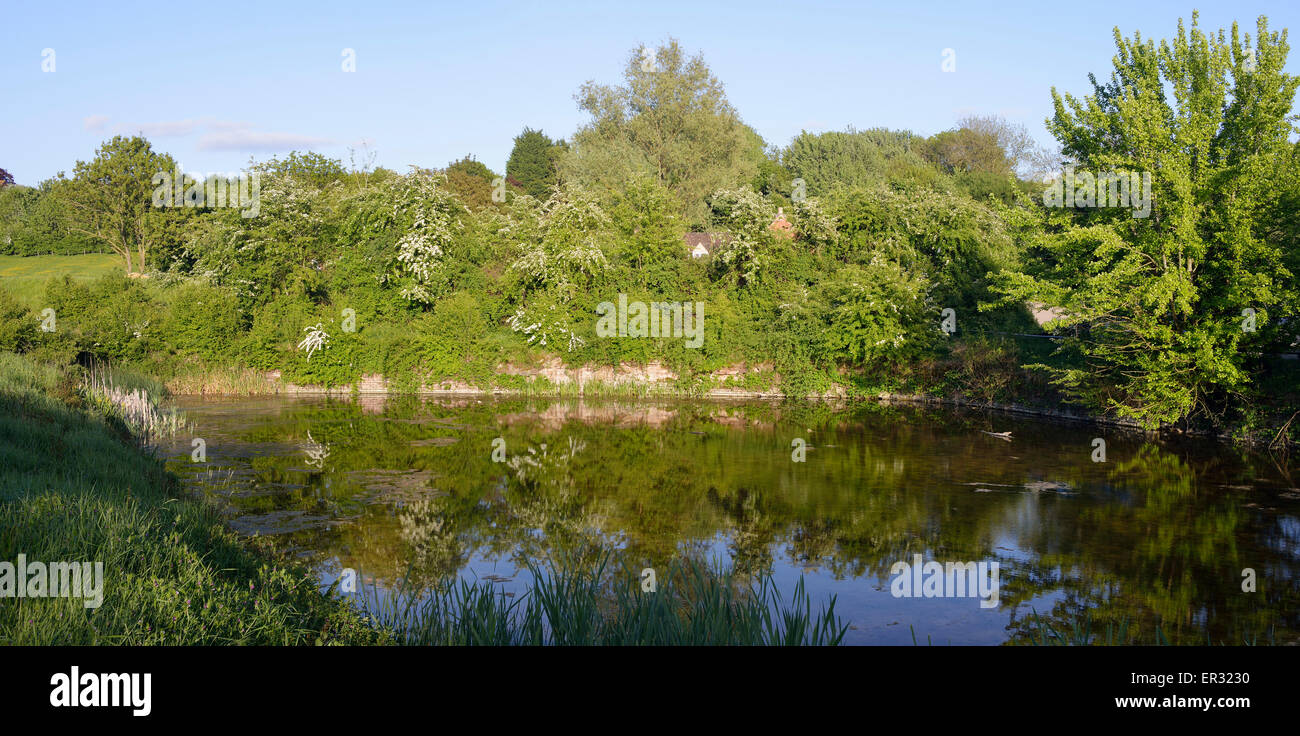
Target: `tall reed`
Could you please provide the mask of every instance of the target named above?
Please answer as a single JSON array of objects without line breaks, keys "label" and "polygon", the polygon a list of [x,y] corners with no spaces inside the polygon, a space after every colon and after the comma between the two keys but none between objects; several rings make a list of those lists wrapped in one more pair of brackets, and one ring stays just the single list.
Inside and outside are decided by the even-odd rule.
[{"label": "tall reed", "polygon": [[643,591],[641,578],[632,570],[611,570],[607,555],[592,565],[553,563],[543,569],[528,561],[527,570],[534,583],[524,592],[511,598],[490,582],[457,579],[418,593],[402,592],[382,596],[373,588],[359,597],[364,612],[403,643],[421,645],[840,645],[849,626],[834,614],[835,596],[815,612],[801,579],[786,602],[767,574],[747,583],[729,571],[693,560],[674,563],[658,576],[654,592]]},{"label": "tall reed", "polygon": [[[107,415],[121,420],[132,433],[146,443],[162,437],[171,436],[190,428],[189,422],[176,410],[163,411],[151,397],[148,389],[140,386],[133,387],[110,369],[93,367],[86,375],[81,387],[82,393],[87,402]],[[162,388],[154,388],[156,397]]]}]

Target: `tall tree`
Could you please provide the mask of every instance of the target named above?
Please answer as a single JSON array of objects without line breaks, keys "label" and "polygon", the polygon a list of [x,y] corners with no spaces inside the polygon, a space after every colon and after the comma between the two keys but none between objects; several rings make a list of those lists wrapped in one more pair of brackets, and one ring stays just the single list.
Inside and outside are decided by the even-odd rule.
[{"label": "tall tree", "polygon": [[291,151],[282,159],[273,155],[269,160],[260,163],[250,162],[250,166],[265,175],[275,177],[285,176],[295,178],[313,187],[322,188],[333,182],[342,180],[348,175],[341,160],[328,157],[312,151],[303,152]]},{"label": "tall tree", "polygon": [[763,141],[743,123],[727,99],[722,84],[713,75],[702,56],[687,57],[674,38],[653,52],[645,46],[632,50],[624,69],[624,84],[616,87],[588,81],[577,95],[580,109],[591,115],[591,120],[573,138],[573,150],[561,159],[562,176],[609,191],[619,191],[625,183],[647,175],[670,190],[685,214],[701,222],[706,211],[705,198],[716,190],[752,180],[763,157]]},{"label": "tall tree", "polygon": [[[1066,314],[1056,324],[1073,328],[1065,349],[1076,356],[1075,367],[1054,370],[1057,382],[1078,399],[1153,427],[1202,413],[1214,416],[1244,391],[1264,352],[1278,341],[1277,328],[1297,316],[1296,282],[1276,226],[1277,172],[1295,170],[1276,163],[1291,154],[1289,114],[1300,79],[1284,71],[1288,49],[1286,33],[1268,32],[1267,19],[1260,16],[1253,49],[1234,24],[1230,33],[1205,34],[1193,13],[1190,32],[1180,20],[1175,38],[1158,43],[1115,31],[1116,53],[1111,79],[1082,100],[1053,91],[1055,115],[1047,124],[1078,170],[1071,173],[1074,202],[1051,202],[1061,190],[1049,190],[1044,200],[1071,208],[1049,213],[1049,234],[1031,241],[1046,265],[1033,277],[1018,278],[1006,292],[1061,307]],[[1151,177],[1150,197],[1134,188],[1129,194],[1147,201],[1110,207],[1110,185],[1097,186],[1096,177],[1112,172]]]},{"label": "tall tree", "polygon": [[1013,171],[1022,178],[1037,180],[1045,173],[1059,169],[1059,162],[1054,154],[1036,142],[1024,125],[1010,121],[998,115],[968,115],[958,120],[958,129],[993,137],[1003,152]]},{"label": "tall tree", "polygon": [[948,173],[982,172],[1009,176],[1013,164],[994,134],[963,128],[937,133],[927,141],[926,151],[927,157]]},{"label": "tall tree", "polygon": [[525,127],[522,133],[514,139],[514,145],[506,166],[506,175],[524,189],[526,193],[541,200],[547,199],[557,183],[557,159],[563,143],[554,141],[540,131]]},{"label": "tall tree", "polygon": [[[141,137],[116,136],[99,147],[94,158],[88,162],[78,161],[74,169],[74,176],[68,186],[56,188],[72,210],[71,229],[92,239],[106,244],[124,258],[126,270],[130,273],[145,269],[150,242],[147,220],[151,215],[160,215],[153,206],[153,195],[156,187],[153,181],[155,174],[175,171],[175,163],[169,155],[154,152],[149,142]],[[133,262],[133,251],[138,257],[138,262]]]}]

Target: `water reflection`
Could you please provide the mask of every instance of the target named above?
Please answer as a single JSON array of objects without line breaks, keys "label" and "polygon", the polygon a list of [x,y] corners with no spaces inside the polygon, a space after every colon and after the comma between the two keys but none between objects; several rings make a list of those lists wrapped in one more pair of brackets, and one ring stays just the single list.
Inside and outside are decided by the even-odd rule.
[{"label": "water reflection", "polygon": [[[1300,496],[1287,461],[1209,443],[1156,444],[1144,437],[1090,427],[915,407],[645,402],[641,403],[368,397],[358,401],[315,399],[187,400],[180,402],[207,443],[207,464],[191,463],[187,436],[166,449],[170,466],[192,489],[224,498],[235,530],[271,535],[328,571],[350,566],[383,586],[404,578],[425,585],[454,576],[491,577],[510,592],[528,583],[523,564],[604,548],[633,570],[685,555],[726,558],[741,573],[770,572],[785,586],[804,575],[813,596],[839,595],[839,609],[851,622],[850,643],[911,643],[911,629],[937,642],[998,643],[1027,637],[1031,612],[1066,623],[1088,608],[1096,628],[1127,621],[1130,629],[1150,631],[1156,623],[1176,642],[1298,638],[1296,568],[1300,545]],[[975,599],[893,598],[889,567],[916,554],[938,561],[998,561],[1001,571],[1000,608],[982,611]],[[1105,436],[1109,463],[1091,461],[1095,436]],[[1257,592],[1241,590],[1245,568],[1256,570]],[[806,461],[792,461],[791,442],[806,440]]]}]

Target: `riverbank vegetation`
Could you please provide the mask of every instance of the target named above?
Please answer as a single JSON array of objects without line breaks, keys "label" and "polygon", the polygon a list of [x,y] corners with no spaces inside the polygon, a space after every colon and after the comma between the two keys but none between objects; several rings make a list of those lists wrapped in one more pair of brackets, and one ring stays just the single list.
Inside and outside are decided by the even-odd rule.
[{"label": "riverbank vegetation", "polygon": [[[1256,522],[1262,506],[1286,503],[1295,493],[1274,494],[1287,471],[1244,449],[1189,458],[1136,435],[1107,437],[1112,463],[1089,462],[1091,434],[1080,428],[1063,441],[1078,457],[1042,482],[1006,455],[1037,452],[1032,424],[1015,426],[1015,445],[994,437],[969,441],[989,420],[978,415],[925,421],[937,408],[862,405],[848,413],[817,404],[580,404],[513,398],[499,401],[372,397],[393,407],[344,400],[286,404],[234,433],[214,423],[228,458],[243,442],[293,449],[264,455],[238,483],[281,493],[231,493],[229,466],[193,462],[182,418],[139,407],[162,392],[156,381],[120,371],[89,376],[0,353],[0,561],[102,560],[107,574],[102,607],[87,610],[79,599],[11,599],[0,605],[0,641],[8,643],[296,643],[517,644],[620,643],[835,644],[848,635],[834,599],[806,595],[781,568],[781,554],[839,579],[876,575],[883,586],[892,562],[939,547],[958,560],[999,556],[999,529],[1028,496],[1043,497],[1054,524],[1021,540],[1030,557],[1003,556],[1003,605],[1018,606],[1059,587],[1067,593],[1040,618],[1011,616],[1015,643],[1270,643],[1275,626],[1289,637],[1295,592],[1280,565],[1260,576],[1266,599],[1241,594],[1233,570],[1261,564],[1287,528]],[[287,561],[255,534],[229,532],[229,519],[353,519],[274,536],[277,548],[314,551]],[[791,477],[790,436],[813,436],[809,451],[830,459],[802,481],[755,493],[773,478]],[[307,567],[359,571],[360,598],[325,596]],[[461,580],[469,560],[481,554],[511,560],[520,585],[496,579]],[[180,431],[166,467],[140,448],[140,432],[151,426],[157,434]],[[728,569],[710,567],[692,542],[725,538]],[[740,443],[763,447],[745,463],[720,462],[719,453]],[[980,459],[969,475],[916,458]],[[1189,600],[1214,599],[1212,622],[1186,617]],[[657,570],[655,600],[640,588],[645,567]],[[1099,588],[1091,575],[1059,575],[1059,570],[1088,570],[1107,581]],[[1079,492],[1106,505],[1064,501]],[[489,451],[498,437],[506,453],[500,461]],[[1060,528],[1081,529],[1064,544]],[[932,629],[916,626],[923,644]],[[961,518],[956,528],[934,519]]]},{"label": "riverbank vegetation", "polygon": [[146,378],[108,373],[89,375],[0,351],[0,560],[12,563],[94,562],[103,564],[103,577],[66,597],[13,596],[14,579],[0,609],[0,643],[24,645],[164,644],[168,645],[453,644],[764,644],[835,645],[848,628],[834,616],[834,599],[817,611],[799,583],[787,601],[776,591],[770,576],[746,577],[743,585],[729,572],[686,561],[663,571],[653,595],[642,589],[639,575],[607,575],[601,563],[536,571],[535,584],[516,600],[500,594],[488,583],[443,584],[420,590],[402,604],[370,602],[358,609],[333,589],[324,592],[308,567],[257,537],[240,537],[226,527],[219,508],[200,496],[181,494],[179,481],[141,444],[145,438],[176,430],[181,419],[161,412],[148,398],[160,386]]},{"label": "riverbank vegetation", "polygon": [[[240,539],[227,529],[216,507],[179,494],[179,485],[160,460],[142,451],[135,433],[143,414],[139,409],[123,411],[103,391],[85,387],[77,373],[9,353],[0,353],[0,559],[13,565],[21,553],[28,562],[103,562],[102,604],[90,609],[81,597],[6,597],[0,605],[0,643],[21,645],[162,644],[354,644],[383,642],[386,637],[343,602],[323,597],[308,571],[254,540]],[[140,387],[118,387],[120,396],[139,396]]]},{"label": "riverbank vegetation", "polygon": [[[688,394],[736,366],[754,366],[786,395],[916,393],[1078,408],[1152,429],[1194,426],[1277,443],[1300,436],[1297,343],[1300,333],[1300,210],[1300,150],[1291,116],[1298,79],[1284,71],[1288,38],[1259,19],[1255,33],[1202,31],[1194,18],[1161,43],[1116,33],[1115,68],[1082,97],[1057,92],[1049,129],[1061,148],[1056,158],[1037,150],[1023,128],[996,118],[972,117],[934,136],[879,129],[802,134],[780,148],[747,127],[701,56],[690,56],[675,42],[631,51],[621,85],[585,84],[577,96],[589,122],[563,141],[525,127],[503,173],[468,157],[442,168],[392,171],[300,152],[250,165],[259,195],[238,207],[156,206],[156,172],[175,172],[175,162],[142,138],[113,138],[88,161],[34,189],[0,189],[0,238],[13,253],[64,252],[87,244],[120,255],[124,271],[95,280],[54,279],[34,301],[0,293],[0,346],[59,363],[108,361],[203,387],[204,377],[275,373],[290,383],[346,387],[378,373],[397,392],[454,380],[482,388],[521,388],[523,380],[502,367],[665,365]],[[703,303],[705,340],[697,350],[674,338],[598,337],[596,307],[622,295],[630,301]],[[196,204],[205,183],[184,177],[181,198]],[[690,234],[712,234],[699,258],[686,246]]]}]

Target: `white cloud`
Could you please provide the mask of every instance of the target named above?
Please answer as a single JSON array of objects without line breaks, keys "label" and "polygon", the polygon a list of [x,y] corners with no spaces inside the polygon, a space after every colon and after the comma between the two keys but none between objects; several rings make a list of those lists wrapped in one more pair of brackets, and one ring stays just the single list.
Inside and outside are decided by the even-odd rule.
[{"label": "white cloud", "polygon": [[114,132],[127,135],[138,134],[148,138],[177,137],[189,135],[198,131],[205,123],[206,119],[187,119],[175,121],[164,121],[145,123],[118,124],[114,126]]},{"label": "white cloud", "polygon": [[228,132],[207,134],[201,137],[197,145],[198,150],[209,151],[242,151],[275,152],[337,143],[332,139],[285,133],[259,132],[248,130],[235,130]]},{"label": "white cloud", "polygon": [[96,114],[83,118],[83,128],[87,131],[101,131],[109,120],[109,116]]},{"label": "white cloud", "polygon": [[[120,123],[113,126],[114,133],[129,135],[138,134],[148,138],[178,137],[199,134],[196,149],[203,151],[274,152],[339,143],[333,139],[286,133],[258,132],[247,122],[224,120],[208,117],[146,123]],[[84,120],[88,130],[93,123],[101,129],[108,120],[107,116],[91,116]]]},{"label": "white cloud", "polygon": [[219,130],[235,130],[246,129],[252,127],[250,123],[238,121],[210,120],[209,127]]}]

